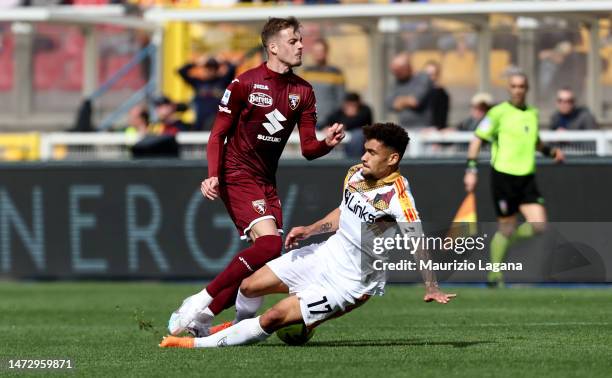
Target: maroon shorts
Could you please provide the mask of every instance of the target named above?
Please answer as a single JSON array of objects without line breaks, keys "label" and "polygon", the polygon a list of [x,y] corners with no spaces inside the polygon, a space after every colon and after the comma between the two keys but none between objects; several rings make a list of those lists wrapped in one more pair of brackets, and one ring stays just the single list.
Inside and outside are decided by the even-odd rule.
[{"label": "maroon shorts", "polygon": [[282,232],[282,214],[281,205],[275,185],[269,184],[264,184],[256,182],[251,176],[245,175],[237,172],[223,176],[223,181],[220,185],[220,196],[223,201],[232,220],[237,228],[240,235],[241,239],[250,241],[249,232],[252,226],[258,222],[265,219],[274,219],[279,232]]}]

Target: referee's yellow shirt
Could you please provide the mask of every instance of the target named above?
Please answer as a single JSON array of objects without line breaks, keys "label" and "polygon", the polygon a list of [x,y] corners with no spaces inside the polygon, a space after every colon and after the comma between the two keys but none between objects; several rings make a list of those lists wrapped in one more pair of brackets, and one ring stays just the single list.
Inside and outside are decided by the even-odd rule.
[{"label": "referee's yellow shirt", "polygon": [[517,176],[524,176],[535,173],[535,164],[536,148],[539,136],[538,127],[538,110],[534,107],[528,106],[524,110],[516,107],[509,102],[503,102],[489,110],[486,116],[475,131],[476,136],[492,144],[492,152],[491,165],[496,171]]}]

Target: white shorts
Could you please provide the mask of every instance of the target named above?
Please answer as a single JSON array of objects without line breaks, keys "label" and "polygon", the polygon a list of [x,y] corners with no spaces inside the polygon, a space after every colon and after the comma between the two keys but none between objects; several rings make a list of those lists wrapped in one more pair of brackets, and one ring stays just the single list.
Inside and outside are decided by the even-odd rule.
[{"label": "white shorts", "polygon": [[327,278],[323,273],[328,266],[326,262],[316,254],[317,249],[322,248],[325,243],[309,245],[289,252],[267,263],[267,265],[280,280],[289,287],[290,294],[294,294],[300,299],[300,307],[304,323],[308,326],[327,319],[339,311],[343,311],[356,302],[347,301],[340,292],[341,288],[334,287],[333,283],[329,282]]}]

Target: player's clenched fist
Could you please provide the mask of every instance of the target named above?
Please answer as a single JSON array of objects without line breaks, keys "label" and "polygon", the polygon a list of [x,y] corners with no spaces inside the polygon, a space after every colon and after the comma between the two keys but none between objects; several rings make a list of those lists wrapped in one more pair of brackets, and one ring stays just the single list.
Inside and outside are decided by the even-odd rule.
[{"label": "player's clenched fist", "polygon": [[205,197],[211,200],[215,200],[218,197],[219,193],[218,191],[219,183],[218,177],[210,177],[206,179],[201,183],[201,191],[204,196]]},{"label": "player's clenched fist", "polygon": [[344,125],[339,123],[335,123],[326,129],[326,136],[325,141],[328,146],[333,147],[340,143],[345,136]]},{"label": "player's clenched fist", "polygon": [[296,227],[293,227],[287,235],[285,241],[285,249],[294,248],[298,246],[298,241],[303,240],[309,237],[310,233],[309,228],[305,226],[300,226]]}]

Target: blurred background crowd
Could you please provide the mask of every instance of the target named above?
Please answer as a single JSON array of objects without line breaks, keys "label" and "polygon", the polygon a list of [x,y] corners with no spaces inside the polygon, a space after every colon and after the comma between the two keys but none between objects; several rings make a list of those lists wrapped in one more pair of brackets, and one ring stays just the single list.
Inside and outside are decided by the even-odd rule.
[{"label": "blurred background crowd", "polygon": [[[80,26],[52,23],[35,23],[30,33],[31,91],[24,95],[18,74],[20,64],[16,57],[25,43],[14,23],[0,22],[0,129],[9,132],[74,130],[78,131],[113,130],[140,137],[152,135],[173,137],[178,133],[188,131],[210,131],[217,111],[217,103],[234,76],[265,61],[259,46],[258,25],[225,23],[213,25],[195,22],[180,25],[181,53],[162,51],[162,73],[156,74],[151,53],[134,60],[151,42],[151,33],[145,30],[111,25],[96,25],[93,31],[97,42],[95,83],[98,87],[110,82],[107,89],[84,107],[86,59],[82,58],[86,48],[87,35]],[[506,99],[505,80],[509,73],[519,70],[520,29],[516,17],[494,15],[489,19],[493,29],[490,57],[490,90],[480,91],[478,83],[478,32],[465,24],[448,19],[402,20],[396,33],[385,40],[389,53],[380,74],[385,90],[379,106],[369,90],[373,79],[370,70],[372,55],[367,32],[362,26],[324,21],[304,23],[305,63],[296,72],[313,85],[317,99],[319,130],[335,122],[343,122],[353,137],[344,150],[348,157],[361,155],[360,128],[374,120],[395,119],[404,127],[421,131],[473,131],[490,107]],[[612,103],[608,101],[612,92],[612,36],[608,19],[601,22],[599,31],[602,108],[595,111],[586,106],[588,51],[591,36],[583,24],[570,18],[543,17],[533,37],[535,69],[530,102],[539,107],[541,128],[560,131],[606,129],[612,118]],[[184,8],[234,5],[234,0],[123,0],[0,0],[0,9],[61,5],[123,5],[138,18],[149,7],[162,6]],[[306,4],[358,3],[362,1],[298,0],[283,3]],[[137,102],[129,99],[155,78],[154,88],[147,89]],[[124,111],[101,128],[105,118],[123,105]],[[166,146],[162,150],[175,151],[176,145]],[[91,120],[83,123],[83,110]],[[169,39],[167,45],[178,41]]]},{"label": "blurred background crowd", "polygon": [[[380,3],[383,1],[343,0],[280,0],[276,1],[272,0],[0,0],[0,7],[33,6],[68,5],[93,5],[116,4],[133,5],[145,9],[150,7],[159,6],[193,5],[206,6],[229,6],[241,3],[268,3],[295,4],[299,5],[306,4],[335,4],[362,3],[375,2]],[[429,0],[414,0],[405,2],[426,2]],[[388,1],[391,2],[402,2],[404,1]]]}]

